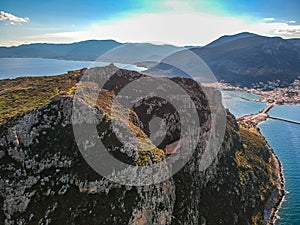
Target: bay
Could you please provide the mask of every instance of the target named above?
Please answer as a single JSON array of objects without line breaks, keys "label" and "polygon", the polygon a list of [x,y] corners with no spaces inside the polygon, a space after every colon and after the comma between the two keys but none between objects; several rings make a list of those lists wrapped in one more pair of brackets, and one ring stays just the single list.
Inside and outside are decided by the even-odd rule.
[{"label": "bay", "polygon": [[222,91],[222,97],[224,106],[229,109],[231,113],[233,113],[236,117],[240,117],[244,115],[256,113],[264,109],[266,105],[265,103],[257,102],[255,102],[255,100],[260,98],[260,96],[253,94],[245,92],[239,91]]},{"label": "bay", "polygon": [[[67,72],[67,71],[79,69],[87,67],[88,68],[98,66],[105,66],[109,64],[109,62],[102,62],[82,61],[78,61],[60,60],[54,59],[32,58],[0,58],[0,79],[14,78],[18,77],[31,76],[47,76],[63,74]],[[138,67],[134,65],[126,64],[114,63],[117,67],[126,69],[130,70],[141,71],[146,69],[142,67]]]}]

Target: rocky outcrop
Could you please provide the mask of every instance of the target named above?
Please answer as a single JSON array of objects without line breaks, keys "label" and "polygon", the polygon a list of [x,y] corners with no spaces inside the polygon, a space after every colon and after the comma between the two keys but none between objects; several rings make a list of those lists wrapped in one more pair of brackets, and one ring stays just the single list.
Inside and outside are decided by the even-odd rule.
[{"label": "rocky outcrop", "polygon": [[[43,107],[11,118],[0,126],[0,197],[1,201],[0,224],[134,224],[138,225],[155,224],[197,224],[201,225],[220,224],[264,224],[264,208],[267,200],[272,190],[276,185],[270,181],[271,177],[264,169],[265,164],[258,160],[255,164],[251,164],[253,158],[258,158],[265,162],[271,157],[267,149],[260,151],[265,146],[257,146],[253,154],[249,155],[243,137],[239,132],[239,127],[232,115],[228,112],[225,135],[220,151],[209,167],[203,170],[200,164],[204,149],[207,144],[205,139],[200,139],[192,158],[182,169],[171,178],[160,183],[151,185],[138,187],[122,185],[114,183],[95,172],[86,162],[82,156],[75,141],[71,122],[72,106],[74,102],[74,95],[60,95]],[[169,123],[165,140],[155,149],[151,147],[150,156],[145,157],[138,149],[131,149],[131,154],[124,150],[125,146],[116,141],[110,122],[110,115],[107,109],[107,104],[114,96],[111,91],[114,86],[107,86],[105,91],[101,91],[100,101],[96,106],[84,105],[92,108],[97,116],[98,130],[103,138],[109,142],[113,155],[130,164],[138,165],[158,162],[155,156],[168,157],[166,153],[161,153],[167,146],[179,140],[176,111],[165,102],[158,99],[147,99],[143,102],[134,106],[131,115],[131,123],[134,127],[134,131],[146,140],[150,136],[148,123],[153,116],[165,117]],[[192,98],[200,115],[201,137],[210,131],[210,110],[204,94],[194,81],[182,78],[173,78],[174,82],[182,86]],[[114,78],[121,77],[126,81],[142,75],[119,69]],[[162,108],[165,112],[160,115]],[[120,117],[120,124],[124,120]],[[149,142],[147,146],[154,145]]]}]

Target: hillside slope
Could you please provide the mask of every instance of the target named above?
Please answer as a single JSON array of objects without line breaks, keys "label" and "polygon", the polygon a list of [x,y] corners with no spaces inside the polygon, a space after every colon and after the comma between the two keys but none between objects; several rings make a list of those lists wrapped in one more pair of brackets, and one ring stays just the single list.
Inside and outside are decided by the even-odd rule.
[{"label": "hillside slope", "polygon": [[[247,37],[235,39],[228,41],[217,42],[217,45],[213,44],[200,48],[194,48],[189,51],[191,51],[205,62],[213,72],[217,79],[236,85],[243,86],[253,86],[255,83],[279,80],[281,85],[287,85],[300,76],[300,49],[299,49],[288,41],[278,37],[250,36],[252,37]],[[174,65],[180,65],[182,63],[177,55],[181,53],[174,53],[174,54],[164,59],[161,63],[146,71],[147,74],[155,75],[156,74],[162,74],[166,71],[165,66],[166,62],[173,62]],[[193,66],[197,69],[196,65],[191,65],[189,70],[193,70]],[[188,63],[188,59],[184,59],[184,63]],[[176,74],[171,75],[176,76]]]},{"label": "hillside slope", "polygon": [[184,49],[184,48],[180,47],[176,47],[171,45],[157,45],[146,43],[128,43],[113,49],[110,51],[105,53],[104,55],[100,56],[98,60],[102,61],[113,62],[117,62],[135,64],[135,63],[143,61],[151,61],[158,62],[160,61],[167,56]]},{"label": "hillside slope", "polygon": [[300,38],[295,38],[291,39],[287,39],[287,41],[288,41],[292,44],[299,48],[300,50]]},{"label": "hillside slope", "polygon": [[[6,119],[0,126],[0,198],[1,202],[0,217],[0,224],[34,224],[38,223],[51,224],[162,224],[208,224],[264,224],[273,206],[266,203],[273,192],[278,192],[277,188],[278,176],[272,154],[264,139],[254,131],[240,129],[234,117],[228,112],[225,135],[220,151],[214,161],[205,171],[201,171],[201,157],[207,143],[205,137],[211,128],[210,120],[211,114],[210,107],[200,86],[192,80],[184,78],[172,78],[171,80],[181,86],[193,99],[200,117],[201,138],[190,161],[173,177],[158,184],[141,187],[126,186],[114,183],[96,173],[86,162],[79,150],[74,137],[71,121],[72,107],[74,101],[92,109],[97,117],[97,131],[111,154],[126,163],[139,166],[160,162],[167,157],[166,146],[179,140],[177,122],[178,116],[172,107],[164,100],[153,98],[149,98],[130,109],[119,107],[116,114],[111,114],[111,105],[115,95],[129,83],[144,76],[136,72],[116,69],[112,66],[93,69],[100,77],[110,75],[110,80],[100,92],[96,105],[80,101],[74,94],[74,90],[80,87],[79,83],[67,90],[48,97],[49,101],[39,108],[20,111],[19,114]],[[111,122],[113,117],[119,121],[120,127],[124,122],[123,114],[126,110],[131,114],[129,122],[131,130],[140,140],[140,147],[126,148],[116,137],[116,129],[112,130]],[[164,117],[169,121],[168,138],[158,146],[154,145],[149,138],[148,120],[156,116]],[[5,82],[3,93],[10,92],[11,88],[18,89],[22,82],[18,83],[13,80]],[[76,122],[88,122],[86,115],[78,114]],[[82,72],[77,71],[69,78],[73,81],[82,76]],[[33,99],[37,100],[37,96],[27,96],[28,100]],[[221,97],[216,91],[216,99]],[[218,104],[219,110],[222,110],[222,105]],[[13,82],[10,87],[8,82]]]},{"label": "hillside slope", "polygon": [[236,40],[244,38],[253,37],[259,36],[258,35],[251,33],[247,32],[243,32],[241,33],[240,33],[232,35],[226,35],[222,36],[219,38],[206,45],[205,47],[213,47],[221,45],[225,43],[227,43]]}]

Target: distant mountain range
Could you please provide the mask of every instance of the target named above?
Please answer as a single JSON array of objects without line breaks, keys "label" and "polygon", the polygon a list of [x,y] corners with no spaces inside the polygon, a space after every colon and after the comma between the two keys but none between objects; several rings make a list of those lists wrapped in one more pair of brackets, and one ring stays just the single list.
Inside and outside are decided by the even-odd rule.
[{"label": "distant mountain range", "polygon": [[99,57],[98,60],[103,61],[112,62],[135,63],[143,61],[152,61],[156,62],[160,61],[167,56],[181,50],[186,49],[183,47],[177,47],[170,45],[155,45],[147,43],[127,43],[129,44],[124,44],[112,49]]},{"label": "distant mountain range", "polygon": [[39,44],[32,44],[22,45],[15,47],[0,47],[0,58],[9,57],[17,57],[50,58],[72,60],[95,60],[112,62],[135,63],[141,61],[159,61],[169,55],[186,48],[181,47],[177,47],[170,45],[156,45],[148,43],[122,43],[112,40],[90,40],[68,44],[49,44],[45,43]]},{"label": "distant mountain range", "polygon": [[28,57],[39,58],[55,58],[60,59],[83,60],[93,60],[97,58],[101,55],[110,50],[117,47],[121,46],[122,44],[113,40],[100,40],[102,41],[94,40],[86,41],[68,44],[49,44],[45,43],[37,44],[30,44],[22,45],[15,47],[0,47],[0,57],[23,57],[30,58]]},{"label": "distant mountain range", "polygon": [[[236,35],[228,36],[224,36],[201,48],[193,48],[185,51],[190,51],[195,54],[189,54],[190,56],[195,55],[202,59],[212,71],[217,79],[226,81],[235,85],[244,86],[252,86],[260,82],[266,83],[270,81],[280,80],[280,85],[286,85],[300,76],[300,39],[296,39],[286,40],[279,37],[266,37],[248,33],[242,33]],[[196,74],[200,67],[195,64],[188,64],[188,74],[184,71],[178,69],[178,67],[183,68],[192,60],[186,59],[182,60],[183,51],[172,54],[161,61],[162,62],[144,72],[150,75],[187,76],[191,73]],[[178,65],[175,69],[172,65]]]},{"label": "distant mountain range", "polygon": [[247,32],[243,32],[238,34],[232,35],[225,35],[215,40],[207,45],[205,46],[208,47],[213,47],[221,45],[225,43],[243,38],[253,37],[258,36],[258,35],[251,33]]},{"label": "distant mountain range", "polygon": [[[280,80],[281,84],[286,85],[300,76],[300,39],[284,39],[277,37],[270,37],[260,36],[252,33],[244,32],[233,35],[227,35],[223,36],[203,47],[196,47],[190,46],[182,47],[178,47],[170,45],[156,45],[148,43],[122,43],[112,40],[91,40],[68,44],[32,44],[22,45],[15,47],[0,47],[0,57],[22,57],[49,58],[73,60],[94,60],[112,62],[117,62],[141,65],[149,68],[145,73],[150,75],[167,76],[179,76],[188,77],[192,74],[203,73],[201,66],[191,58],[196,56],[200,59],[204,61],[214,74],[217,80],[223,80],[232,84],[242,86],[252,86],[260,82],[265,83],[269,81]],[[171,65],[180,65],[180,69],[173,66]],[[188,69],[188,72],[183,69],[182,68]]]}]

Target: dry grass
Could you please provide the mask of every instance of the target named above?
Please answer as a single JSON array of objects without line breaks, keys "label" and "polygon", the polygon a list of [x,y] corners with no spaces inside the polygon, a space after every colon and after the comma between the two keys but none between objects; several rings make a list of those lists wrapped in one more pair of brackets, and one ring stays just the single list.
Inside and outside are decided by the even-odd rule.
[{"label": "dry grass", "polygon": [[[108,120],[116,119],[123,123],[128,124],[133,135],[137,137],[139,141],[139,153],[138,164],[143,165],[152,162],[160,162],[165,156],[164,151],[156,147],[137,124],[138,118],[135,112],[120,105],[116,104],[114,109],[114,113],[112,113],[112,102],[115,94],[105,89],[100,89],[95,83],[89,82],[79,83],[80,69],[63,75],[43,77],[24,77],[11,80],[9,79],[0,81],[0,123],[4,123],[9,118],[21,113],[25,113],[26,112],[48,104],[54,97],[62,93],[71,95],[81,93],[80,97],[84,99],[84,101],[93,106],[96,105],[103,110],[106,115]],[[83,93],[79,91],[83,89]]]},{"label": "dry grass", "polygon": [[0,80],[0,123],[4,122],[9,118],[21,113],[29,111],[45,105],[49,103],[51,99],[61,93],[72,93],[72,89],[77,82],[77,78],[80,74],[80,70],[57,76],[31,77],[23,77],[11,80],[12,79]]},{"label": "dry grass", "polygon": [[121,105],[116,102],[112,103],[115,96],[115,93],[104,89],[100,89],[95,83],[89,82],[83,82],[78,84],[76,94],[76,96],[82,98],[86,102],[92,106],[96,106],[104,111],[108,123],[112,120],[116,120],[120,122],[129,126],[129,129],[133,136],[137,138],[139,146],[138,147],[139,150],[137,164],[141,166],[150,163],[157,162],[161,162],[165,157],[164,151],[156,147],[151,141],[141,128],[138,126],[137,121],[139,121],[138,117],[134,111],[125,107]]}]

